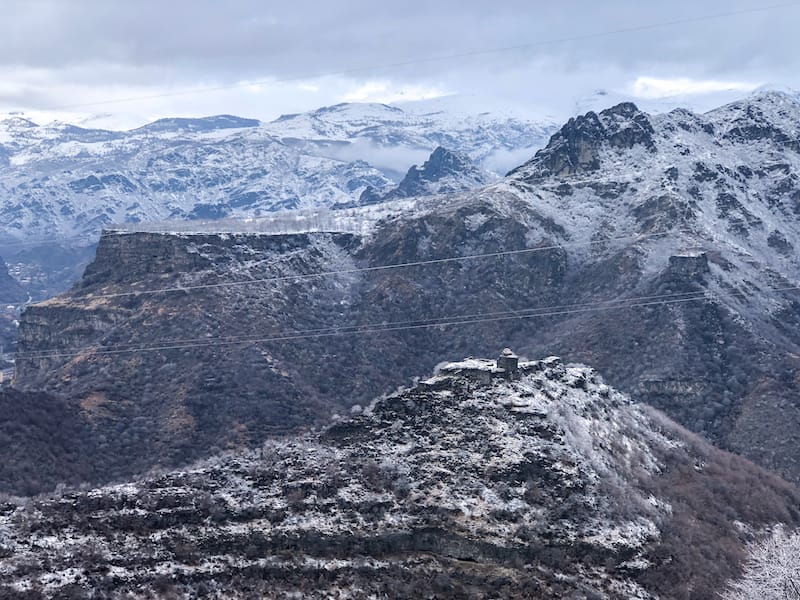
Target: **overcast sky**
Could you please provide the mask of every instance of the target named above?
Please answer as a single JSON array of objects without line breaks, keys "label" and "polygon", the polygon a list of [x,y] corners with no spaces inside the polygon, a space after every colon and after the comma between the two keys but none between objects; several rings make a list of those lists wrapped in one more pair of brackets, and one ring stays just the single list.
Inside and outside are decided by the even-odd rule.
[{"label": "overcast sky", "polygon": [[[266,119],[343,101],[389,102],[456,94],[485,110],[508,106],[530,115],[547,114],[558,119],[576,112],[599,89],[613,97],[630,96],[645,106],[674,101],[701,110],[761,86],[800,89],[800,53],[797,49],[800,3],[747,0],[671,0],[665,3],[636,0],[508,0],[439,0],[427,2],[208,0],[4,0],[0,5],[0,112],[20,111],[41,121],[54,117],[77,121],[91,114],[109,115],[98,123],[123,127],[166,115],[191,116],[226,113]],[[121,102],[115,100],[237,85],[230,89]],[[727,13],[765,8],[761,11],[722,16]],[[696,19],[657,27],[650,25]]]}]

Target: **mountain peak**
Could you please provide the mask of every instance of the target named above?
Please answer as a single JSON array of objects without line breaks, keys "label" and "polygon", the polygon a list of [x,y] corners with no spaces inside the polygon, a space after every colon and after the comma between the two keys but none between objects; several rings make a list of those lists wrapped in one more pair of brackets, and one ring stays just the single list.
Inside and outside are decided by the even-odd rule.
[{"label": "mountain peak", "polygon": [[757,91],[747,98],[745,98],[742,102],[777,104],[791,103],[796,105],[800,104],[800,100],[797,93],[791,93],[786,91],[771,89]]},{"label": "mountain peak", "polygon": [[710,115],[717,114],[728,114],[734,112],[746,112],[751,111],[755,108],[773,113],[776,111],[791,111],[796,112],[800,107],[800,97],[797,95],[778,90],[762,90],[754,93],[746,97],[727,104],[706,113]]},{"label": "mountain peak", "polygon": [[626,101],[617,104],[600,112],[601,117],[604,116],[618,116],[629,119],[634,117],[641,112],[634,102]]},{"label": "mountain peak", "polygon": [[755,93],[748,97],[705,113],[703,117],[714,124],[724,139],[737,143],[751,143],[760,140],[770,140],[791,148],[800,149],[797,132],[800,127],[800,101],[796,96],[780,91],[768,90]]},{"label": "mountain peak", "polygon": [[440,146],[438,146],[423,165],[421,170],[426,178],[433,181],[445,175],[460,172],[473,165],[472,161],[465,154],[452,151]]},{"label": "mountain peak", "polygon": [[467,191],[488,183],[494,179],[491,174],[477,166],[467,155],[438,146],[421,166],[413,165],[408,171],[397,187],[382,195],[371,186],[364,190],[359,199],[359,204],[371,204],[400,198]]},{"label": "mountain peak", "polygon": [[604,150],[608,149],[625,151],[640,145],[650,151],[654,151],[653,128],[650,117],[631,102],[623,102],[597,113],[590,111],[583,115],[569,120],[550,140],[547,146],[538,152],[533,159],[509,173],[521,175],[524,179],[533,180],[548,176],[561,176],[592,172],[600,169]]},{"label": "mountain peak", "polygon": [[6,128],[33,128],[38,127],[38,124],[28,119],[18,116],[14,116],[7,118],[0,121],[0,125]]}]

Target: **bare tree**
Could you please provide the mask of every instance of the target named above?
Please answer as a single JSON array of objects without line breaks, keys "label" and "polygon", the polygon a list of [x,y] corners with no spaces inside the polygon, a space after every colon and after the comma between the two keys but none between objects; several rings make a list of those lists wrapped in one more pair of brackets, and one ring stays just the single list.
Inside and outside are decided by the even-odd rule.
[{"label": "bare tree", "polygon": [[751,545],[748,559],[741,578],[730,585],[723,595],[724,600],[800,600],[800,533],[796,532],[788,534],[781,528],[777,528],[769,538]]}]

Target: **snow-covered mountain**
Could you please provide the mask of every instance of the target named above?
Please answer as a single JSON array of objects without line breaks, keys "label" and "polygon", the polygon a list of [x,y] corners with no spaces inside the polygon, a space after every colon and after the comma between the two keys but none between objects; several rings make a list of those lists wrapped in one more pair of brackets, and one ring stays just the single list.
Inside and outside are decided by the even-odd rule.
[{"label": "snow-covered mountain", "polygon": [[413,387],[377,400],[319,432],[271,441],[252,451],[228,453],[183,470],[155,474],[131,483],[19,502],[0,502],[0,597],[73,598],[217,597],[222,598],[592,598],[605,600],[711,598],[737,573],[748,541],[773,525],[797,526],[799,490],[751,463],[713,448],[649,407],[634,403],[604,383],[593,369],[552,358],[498,366],[494,360],[473,359],[442,365],[436,374]]},{"label": "snow-covered mountain", "polygon": [[380,104],[343,104],[294,115],[285,115],[268,124],[226,115],[197,119],[164,119],[127,132],[85,129],[61,123],[40,126],[19,116],[0,122],[0,241],[93,236],[110,223],[258,215],[281,209],[324,207],[354,201],[368,185],[379,191],[393,186],[412,163],[421,162],[439,145],[463,153],[479,163],[497,159],[497,153],[542,147],[553,128],[553,123],[528,121],[503,115],[413,111]]}]

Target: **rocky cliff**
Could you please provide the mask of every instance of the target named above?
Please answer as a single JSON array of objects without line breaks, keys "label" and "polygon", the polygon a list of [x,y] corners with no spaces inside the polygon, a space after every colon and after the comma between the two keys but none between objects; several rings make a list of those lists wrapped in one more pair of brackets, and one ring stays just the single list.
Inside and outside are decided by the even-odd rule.
[{"label": "rocky cliff", "polygon": [[13,351],[17,333],[16,322],[18,315],[17,308],[27,297],[25,291],[18,281],[9,274],[6,263],[0,257],[0,362],[3,368],[7,367],[7,358]]},{"label": "rocky cliff", "polygon": [[9,273],[6,263],[0,257],[0,303],[13,304],[18,303],[24,300],[26,296],[19,282],[14,279]]},{"label": "rocky cliff", "polygon": [[520,362],[517,370],[497,369],[494,361],[473,359],[442,365],[437,374],[413,387],[382,398],[318,433],[271,442],[254,451],[227,454],[185,470],[153,475],[140,481],[79,493],[69,492],[20,505],[11,501],[0,506],[0,596],[32,598],[248,597],[365,598],[710,598],[738,571],[748,539],[778,522],[793,527],[800,521],[798,489],[742,459],[717,450],[653,410],[632,402],[605,384],[593,369],[550,359]]},{"label": "rocky cliff", "polygon": [[[323,421],[356,402],[366,402],[379,390],[390,390],[411,378],[421,361],[432,365],[439,361],[436,352],[449,332],[414,328],[396,331],[393,322],[406,322],[415,302],[432,302],[395,274],[381,269],[362,271],[395,259],[387,251],[399,249],[386,238],[387,248],[375,254],[358,235],[335,233],[272,235],[247,234],[183,235],[109,233],[101,239],[96,261],[88,267],[83,281],[66,295],[29,307],[21,319],[16,385],[26,390],[43,389],[68,399],[93,423],[104,442],[102,454],[110,460],[109,475],[120,476],[157,464],[177,464],[219,448],[260,443],[267,437]],[[435,308],[442,318],[466,308],[479,312],[497,294],[483,264],[463,269],[454,264],[450,270],[420,268],[420,276],[458,280],[472,298],[466,305],[456,296]],[[565,265],[563,251],[555,250],[507,261],[504,269],[533,287],[562,276]],[[524,243],[524,231],[510,218],[490,224],[498,238]],[[490,336],[498,346],[508,326]],[[453,236],[468,237],[464,228],[450,232]],[[150,293],[167,287],[168,293]]]},{"label": "rocky cliff", "polygon": [[390,201],[395,199],[438,194],[449,194],[471,190],[487,184],[496,179],[491,173],[478,167],[466,154],[451,151],[440,146],[434,150],[428,159],[421,166],[413,165],[397,186],[387,190],[382,191],[369,186],[362,192],[356,204],[361,205]]}]

